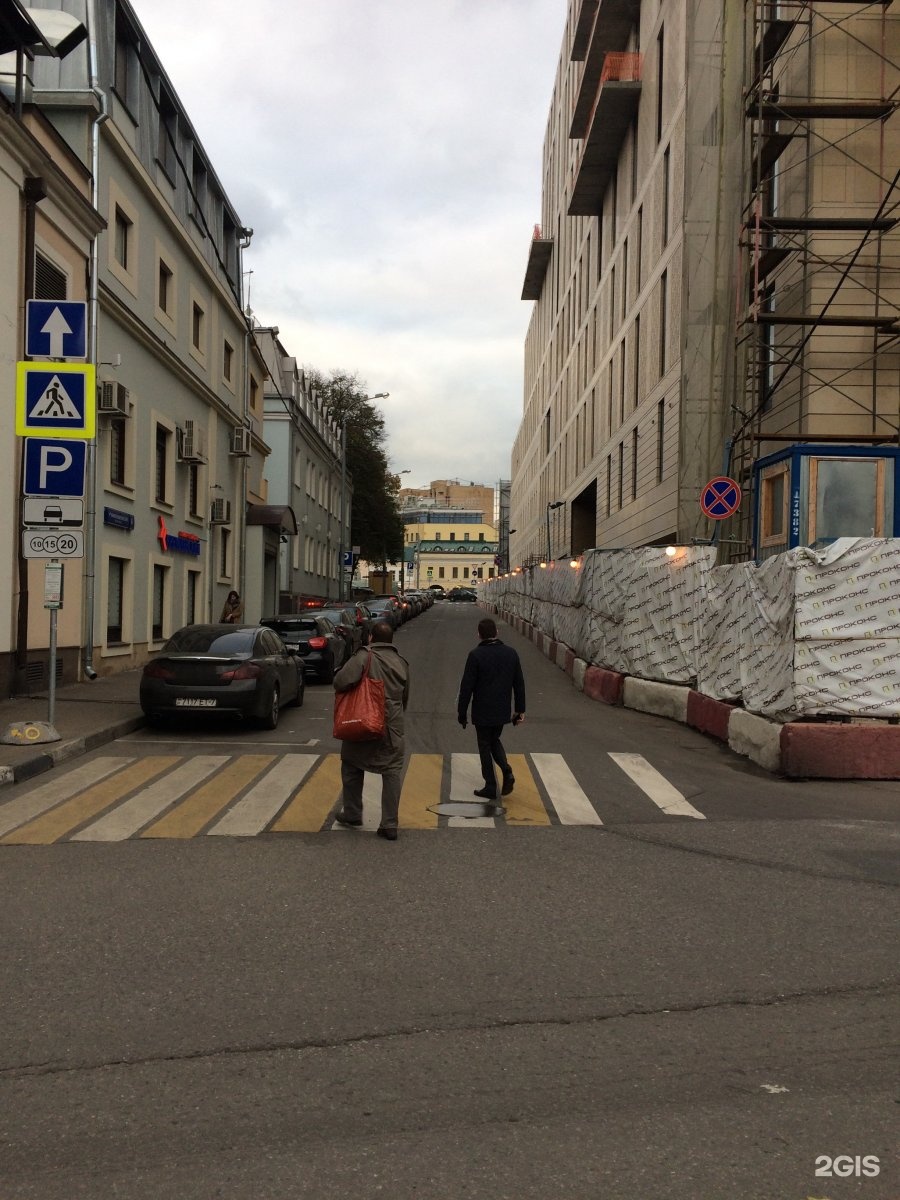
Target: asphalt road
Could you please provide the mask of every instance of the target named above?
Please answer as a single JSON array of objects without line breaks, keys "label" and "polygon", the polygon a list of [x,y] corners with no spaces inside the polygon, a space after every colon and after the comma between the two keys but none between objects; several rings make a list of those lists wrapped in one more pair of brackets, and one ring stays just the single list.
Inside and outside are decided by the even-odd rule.
[{"label": "asphalt road", "polygon": [[[900,792],[895,784],[789,783],[771,778],[688,728],[588,701],[530,644],[504,628],[502,637],[520,649],[528,683],[528,721],[506,738],[511,752],[562,758],[604,824],[404,830],[396,845],[356,831],[0,846],[0,1014],[0,1195],[6,1200],[251,1198],[501,1200],[873,1198],[900,1197],[897,1162],[897,904]],[[474,733],[455,724],[454,693],[479,612],[445,604],[423,614],[397,635],[415,679],[408,738],[411,755],[451,756],[474,753]],[[274,733],[206,726],[181,739],[147,730],[88,756],[232,753],[330,752],[330,689],[311,687],[303,709],[286,711]],[[641,755],[701,816],[669,816],[609,754]],[[540,796],[553,810],[553,791],[536,771]],[[4,803],[46,782],[4,789]]]}]

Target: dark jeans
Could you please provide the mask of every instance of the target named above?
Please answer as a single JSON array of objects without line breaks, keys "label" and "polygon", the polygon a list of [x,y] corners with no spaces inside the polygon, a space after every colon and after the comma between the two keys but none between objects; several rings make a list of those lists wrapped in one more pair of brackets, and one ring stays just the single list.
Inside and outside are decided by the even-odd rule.
[{"label": "dark jeans", "polygon": [[509,774],[510,770],[505,750],[501,741],[503,726],[475,726],[477,741],[485,787],[496,794],[498,789],[493,763],[496,763],[504,777]]}]

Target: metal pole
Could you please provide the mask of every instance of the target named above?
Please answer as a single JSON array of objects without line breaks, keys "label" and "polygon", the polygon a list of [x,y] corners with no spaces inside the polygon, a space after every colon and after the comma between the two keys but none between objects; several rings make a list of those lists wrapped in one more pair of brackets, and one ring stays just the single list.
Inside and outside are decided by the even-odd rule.
[{"label": "metal pole", "polygon": [[549,563],[551,556],[550,527],[550,510],[551,506],[549,501],[546,506],[546,535],[547,557],[547,562]]},{"label": "metal pole", "polygon": [[57,609],[54,605],[50,610],[49,657],[48,724],[53,728],[55,720],[56,686],[57,629],[57,622],[58,616]]},{"label": "metal pole", "polygon": [[341,426],[341,486],[340,509],[340,539],[338,561],[339,579],[339,592],[338,597],[342,602],[345,598],[345,574],[344,565],[345,541],[346,501],[346,417],[344,415]]}]

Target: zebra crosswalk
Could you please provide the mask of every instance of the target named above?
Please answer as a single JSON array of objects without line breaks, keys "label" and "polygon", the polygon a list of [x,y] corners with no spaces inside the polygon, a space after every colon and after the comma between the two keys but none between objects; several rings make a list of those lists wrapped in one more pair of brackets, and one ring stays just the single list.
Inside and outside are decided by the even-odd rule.
[{"label": "zebra crosswalk", "polygon": [[[52,778],[0,804],[0,844],[48,844],[56,842],[113,842],[134,839],[186,839],[199,836],[254,837],[262,834],[344,832],[334,821],[341,794],[340,755],[307,753],[203,754],[199,755],[100,756],[65,771],[54,771]],[[537,753],[509,756],[516,784],[496,815],[459,816],[461,802],[473,803],[473,789],[483,786],[477,754],[412,755],[407,765],[400,803],[400,829],[603,826],[599,805],[589,798],[561,754]],[[611,753],[609,757],[637,787],[642,803],[655,806],[648,814],[706,819],[641,755]],[[379,817],[381,780],[367,774],[364,792],[364,829],[375,830]],[[449,802],[458,810],[443,816],[438,809]]]}]

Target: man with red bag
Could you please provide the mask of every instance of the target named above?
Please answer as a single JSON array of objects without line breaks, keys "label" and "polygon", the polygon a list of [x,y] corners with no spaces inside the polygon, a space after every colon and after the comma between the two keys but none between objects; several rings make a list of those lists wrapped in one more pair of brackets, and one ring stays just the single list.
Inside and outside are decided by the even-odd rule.
[{"label": "man with red bag", "polygon": [[369,645],[358,650],[334,676],[333,684],[336,692],[345,692],[358,685],[367,669],[371,679],[383,681],[385,700],[385,732],[379,739],[364,741],[341,741],[342,806],[336,817],[338,824],[348,827],[362,826],[364,773],[368,771],[382,776],[382,797],[381,820],[376,833],[391,842],[398,838],[398,813],[404,761],[404,714],[409,698],[409,665],[393,644],[393,628],[386,622],[378,622],[372,627]]}]

